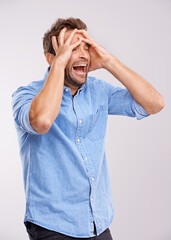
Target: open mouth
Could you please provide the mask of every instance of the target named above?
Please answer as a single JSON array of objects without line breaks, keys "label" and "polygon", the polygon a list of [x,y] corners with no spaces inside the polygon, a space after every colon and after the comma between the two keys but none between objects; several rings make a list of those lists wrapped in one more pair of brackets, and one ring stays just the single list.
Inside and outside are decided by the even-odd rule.
[{"label": "open mouth", "polygon": [[87,64],[78,64],[80,65],[75,65],[73,66],[73,70],[76,74],[81,75],[85,75],[87,72]]}]

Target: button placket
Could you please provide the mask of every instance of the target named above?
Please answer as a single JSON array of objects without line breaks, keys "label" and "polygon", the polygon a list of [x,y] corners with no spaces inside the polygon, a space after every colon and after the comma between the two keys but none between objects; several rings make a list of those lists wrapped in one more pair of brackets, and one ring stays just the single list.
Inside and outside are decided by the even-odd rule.
[{"label": "button placket", "polygon": [[[82,127],[81,125],[82,121],[80,117],[79,118],[80,113],[79,115],[79,110],[77,108],[77,100],[78,96],[76,94],[73,99],[73,106],[77,120],[78,124],[76,132],[76,137],[75,135],[76,139],[76,143],[79,144],[78,146],[80,146],[81,141],[81,137]],[[79,150],[80,152],[80,149]]]},{"label": "button placket", "polygon": [[86,156],[87,154],[84,147],[82,140],[82,133],[84,125],[83,123],[84,120],[82,116],[81,112],[79,108],[79,104],[77,104],[78,96],[74,96],[73,101],[73,106],[77,119],[77,124],[78,122],[76,133],[75,140],[76,138],[76,144],[78,148],[78,149],[84,160],[84,164],[87,172],[87,176],[89,180],[90,184],[91,191],[91,195],[89,196],[91,208],[93,212],[92,211],[92,216],[94,220],[94,218],[93,213],[95,209],[94,210],[95,206],[94,197],[95,186],[94,181],[95,183],[94,174],[94,170],[91,161],[88,156]]}]

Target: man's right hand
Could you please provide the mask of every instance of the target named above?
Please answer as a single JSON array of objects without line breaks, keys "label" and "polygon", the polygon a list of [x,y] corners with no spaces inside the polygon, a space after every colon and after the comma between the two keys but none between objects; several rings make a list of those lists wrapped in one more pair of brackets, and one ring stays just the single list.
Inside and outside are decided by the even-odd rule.
[{"label": "man's right hand", "polygon": [[54,61],[58,60],[58,62],[64,66],[64,68],[66,67],[67,63],[71,56],[72,52],[72,50],[78,46],[81,43],[82,39],[83,38],[79,38],[75,43],[71,44],[73,38],[75,33],[79,30],[77,29],[72,30],[67,39],[65,41],[65,34],[67,29],[65,26],[60,32],[58,39],[58,44],[57,41],[56,36],[52,36],[52,43],[54,50],[56,54]]}]

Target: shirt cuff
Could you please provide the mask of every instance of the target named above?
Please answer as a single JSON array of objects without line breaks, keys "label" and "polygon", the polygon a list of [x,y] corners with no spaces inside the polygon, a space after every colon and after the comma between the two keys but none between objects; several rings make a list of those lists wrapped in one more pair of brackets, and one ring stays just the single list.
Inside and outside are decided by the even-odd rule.
[{"label": "shirt cuff", "polygon": [[133,103],[132,107],[138,121],[139,120],[140,120],[144,118],[149,116],[150,114],[147,113],[144,108],[133,99]]},{"label": "shirt cuff", "polygon": [[34,130],[31,125],[29,119],[29,114],[31,103],[31,102],[28,103],[23,105],[21,110],[20,111],[20,121],[18,121],[22,124],[21,125],[20,127],[25,131],[31,134],[34,134],[39,135],[39,133]]}]

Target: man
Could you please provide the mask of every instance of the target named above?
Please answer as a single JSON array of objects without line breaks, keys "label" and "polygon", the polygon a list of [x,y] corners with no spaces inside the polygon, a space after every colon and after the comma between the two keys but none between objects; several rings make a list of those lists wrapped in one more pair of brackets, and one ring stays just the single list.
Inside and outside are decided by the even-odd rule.
[{"label": "man", "polygon": [[[136,73],[129,69],[91,38],[87,32],[86,25],[79,19],[71,18],[67,19],[59,19],[44,36],[43,41],[44,51],[49,67],[43,80],[31,82],[28,86],[18,88],[14,93],[12,102],[14,119],[20,146],[20,156],[22,161],[26,196],[26,211],[24,220],[30,239],[102,239],[107,240],[112,239],[109,228],[114,216],[113,204],[105,152],[105,135],[108,115],[123,115],[131,117],[135,117],[139,120],[150,115],[159,112],[164,106],[163,98],[149,83]],[[87,76],[88,72],[102,68],[106,69],[127,88],[116,87],[102,80]]]}]

